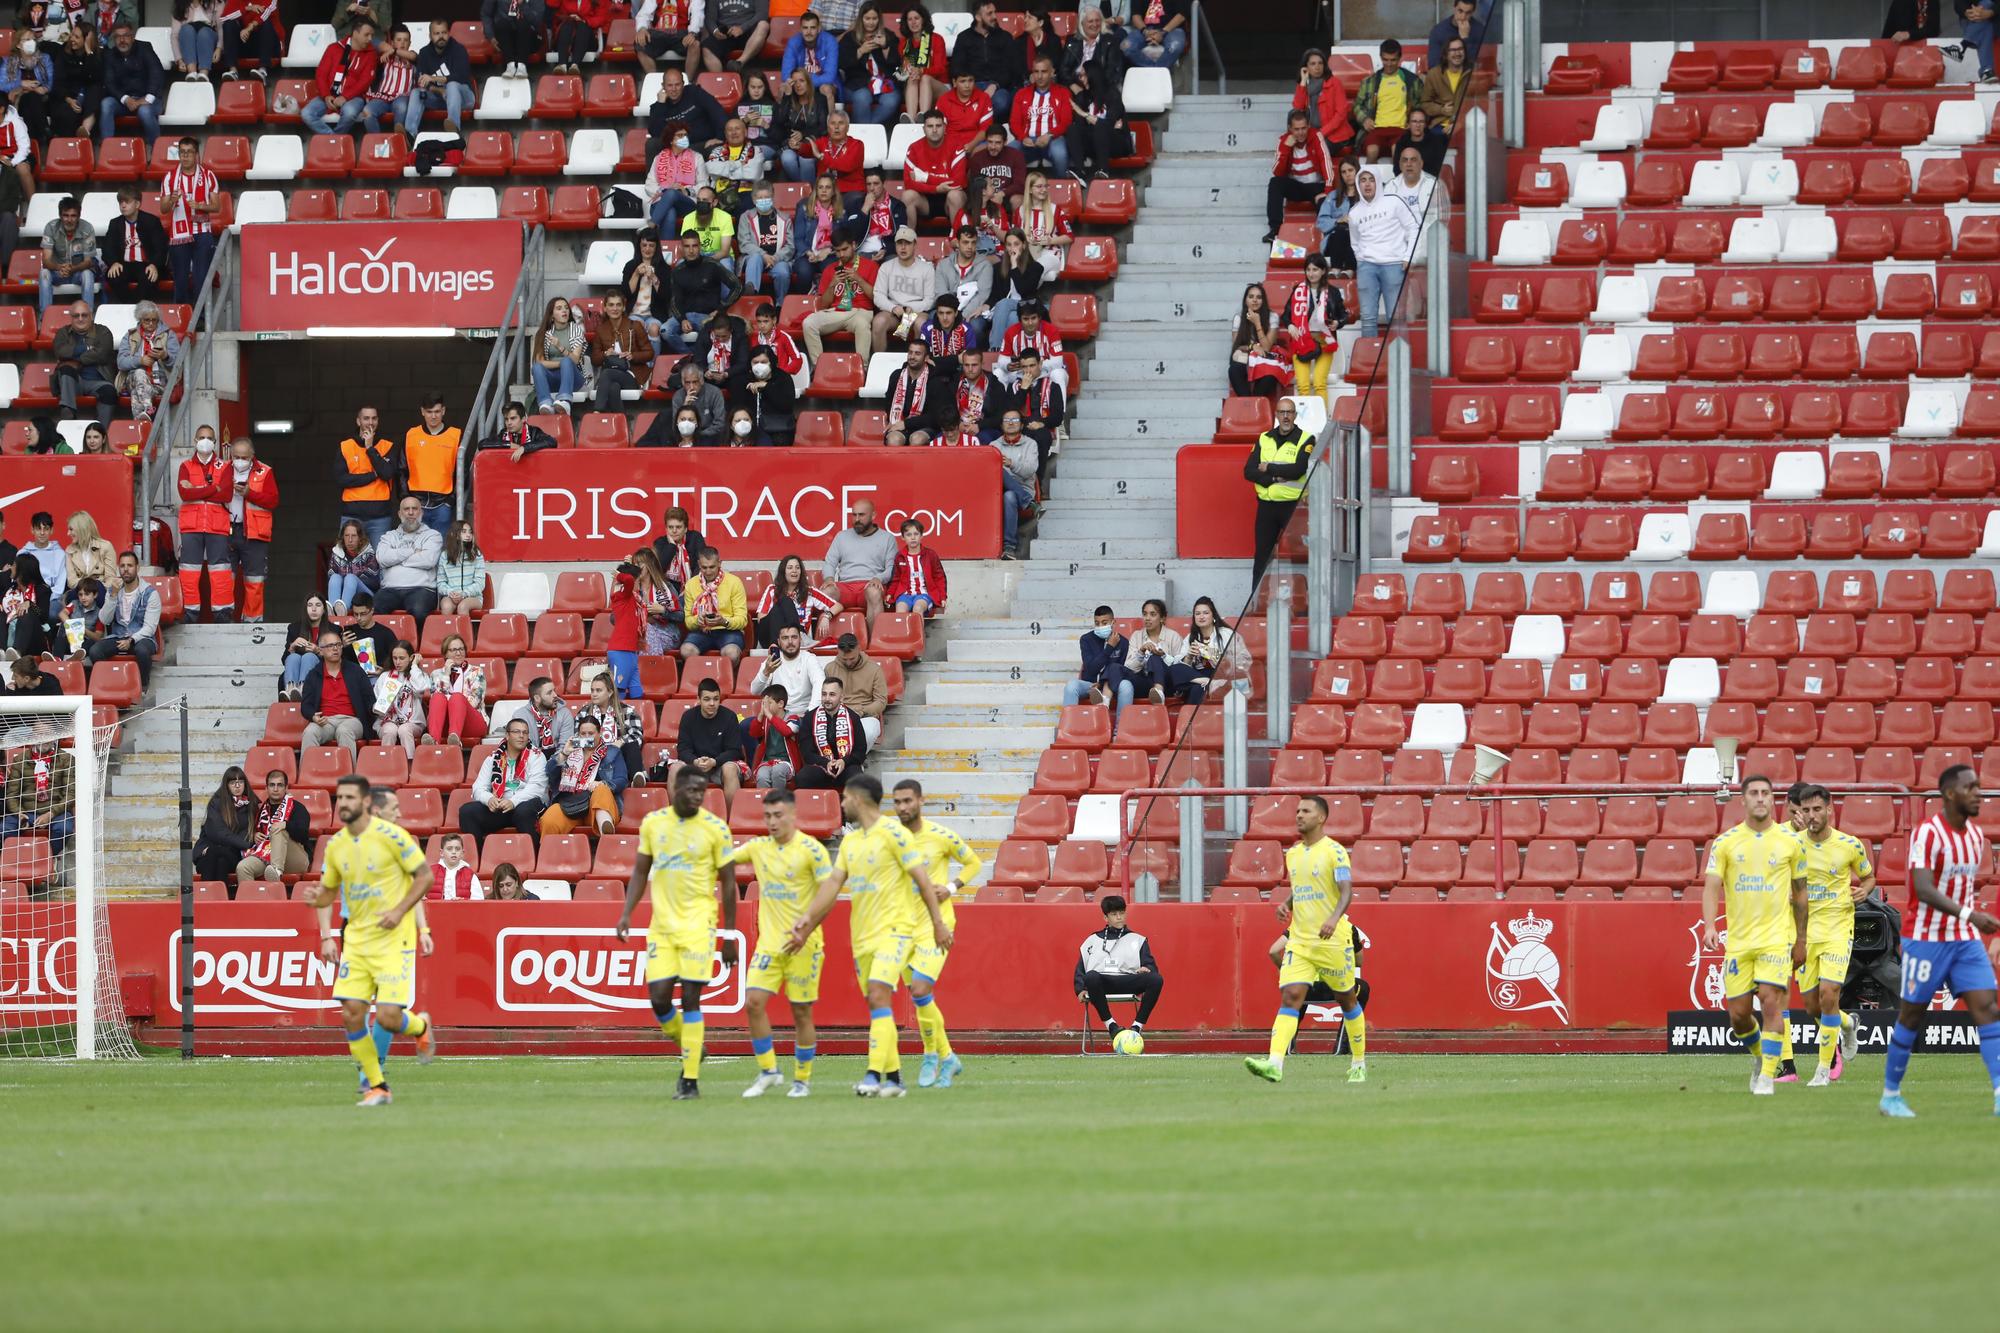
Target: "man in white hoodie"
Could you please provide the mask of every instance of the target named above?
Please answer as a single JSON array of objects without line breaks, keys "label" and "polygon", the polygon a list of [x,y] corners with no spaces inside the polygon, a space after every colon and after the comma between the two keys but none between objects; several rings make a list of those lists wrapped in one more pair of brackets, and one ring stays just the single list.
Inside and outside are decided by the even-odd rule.
[{"label": "man in white hoodie", "polygon": [[768,685],[777,684],[786,690],[786,716],[797,717],[809,711],[819,701],[820,687],[825,675],[824,659],[803,650],[801,630],[795,626],[786,626],[778,632],[776,653],[767,657],[751,682],[749,693],[754,696],[760,695]]},{"label": "man in white hoodie", "polygon": [[1405,273],[1419,230],[1417,218],[1405,203],[1382,194],[1373,172],[1363,169],[1356,178],[1360,199],[1348,213],[1349,234],[1356,258],[1362,337],[1375,337],[1378,333],[1378,304],[1385,322],[1393,320]]}]

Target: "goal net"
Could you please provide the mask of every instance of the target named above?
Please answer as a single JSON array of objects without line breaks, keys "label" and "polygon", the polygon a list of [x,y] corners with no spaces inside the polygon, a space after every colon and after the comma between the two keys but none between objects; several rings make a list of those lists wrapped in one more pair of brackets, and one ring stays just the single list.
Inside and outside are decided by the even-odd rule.
[{"label": "goal net", "polygon": [[123,1012],[103,893],[102,796],[114,727],[95,727],[89,696],[0,697],[0,756],[4,756],[4,779],[0,779],[0,1056],[77,1059],[137,1056]]}]

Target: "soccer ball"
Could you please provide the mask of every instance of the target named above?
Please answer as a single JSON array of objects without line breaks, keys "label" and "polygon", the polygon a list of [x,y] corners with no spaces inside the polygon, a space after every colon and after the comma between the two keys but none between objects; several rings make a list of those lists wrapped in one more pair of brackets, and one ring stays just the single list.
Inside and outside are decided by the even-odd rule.
[{"label": "soccer ball", "polygon": [[1120,1031],[1113,1039],[1113,1047],[1119,1053],[1125,1055],[1138,1055],[1144,1051],[1144,1038],[1138,1031],[1128,1028]]}]

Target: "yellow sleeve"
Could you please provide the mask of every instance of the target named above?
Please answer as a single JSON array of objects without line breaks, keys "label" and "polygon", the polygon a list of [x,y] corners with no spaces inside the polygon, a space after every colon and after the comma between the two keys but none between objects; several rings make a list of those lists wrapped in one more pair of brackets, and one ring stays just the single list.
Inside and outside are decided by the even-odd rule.
[{"label": "yellow sleeve", "polygon": [[923,865],[924,859],[920,849],[916,846],[914,841],[900,825],[891,825],[890,830],[892,840],[896,846],[899,861],[906,870],[918,868]]},{"label": "yellow sleeve", "polygon": [[338,889],[342,885],[340,846],[337,842],[330,845],[322,868],[321,883],[325,887]]},{"label": "yellow sleeve", "polygon": [[951,860],[960,867],[959,881],[962,885],[968,884],[977,877],[983,865],[982,860],[963,838],[954,831],[951,835],[952,841]]},{"label": "yellow sleeve", "polygon": [[1855,880],[1872,877],[1873,870],[1866,846],[1857,839],[1853,842],[1852,855],[1852,875]]},{"label": "yellow sleeve", "polygon": [[719,602],[720,612],[731,628],[741,630],[747,628],[747,593],[740,577],[728,576],[722,581]]},{"label": "yellow sleeve", "polygon": [[684,623],[688,629],[700,629],[700,620],[695,610],[695,606],[700,597],[701,581],[700,576],[696,575],[688,580],[684,589]]},{"label": "yellow sleeve", "polygon": [[1725,835],[1720,837],[1712,844],[1706,873],[1716,875],[1727,882],[1730,860],[1730,843]]},{"label": "yellow sleeve", "polygon": [[391,840],[397,845],[399,863],[404,870],[413,876],[428,863],[422,849],[407,832],[396,826]]},{"label": "yellow sleeve", "polygon": [[832,872],[833,862],[824,845],[815,839],[809,839],[807,843],[809,860],[816,881],[825,879]]},{"label": "yellow sleeve", "polygon": [[763,838],[754,838],[726,852],[721,863],[725,865],[752,861],[758,844],[767,840]]}]

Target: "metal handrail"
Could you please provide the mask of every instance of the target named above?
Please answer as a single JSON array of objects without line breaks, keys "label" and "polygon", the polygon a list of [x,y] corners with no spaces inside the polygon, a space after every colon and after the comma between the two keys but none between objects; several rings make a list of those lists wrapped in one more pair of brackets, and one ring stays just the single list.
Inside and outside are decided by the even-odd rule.
[{"label": "metal handrail", "polygon": [[546,229],[542,225],[524,226],[522,263],[496,335],[495,344],[477,388],[467,418],[457,464],[455,495],[456,516],[465,518],[469,505],[469,473],[478,442],[495,434],[502,422],[511,384],[527,376],[534,331],[539,328]]},{"label": "metal handrail", "polygon": [[1189,23],[1189,48],[1191,81],[1191,93],[1200,94],[1202,45],[1204,33],[1209,45],[1214,48],[1212,53],[1217,73],[1217,92],[1227,94],[1227,71],[1212,29],[1207,20],[1204,6],[1200,0],[1193,0]]},{"label": "metal handrail", "polygon": [[[232,230],[222,231],[190,316],[181,356],[172,369],[159,397],[160,405],[140,453],[137,514],[141,530],[141,551],[149,549],[143,535],[157,511],[173,512],[176,501],[171,489],[172,451],[180,436],[192,436],[193,405],[184,392],[189,382],[206,383],[212,367],[216,335],[228,321],[236,284],[228,279],[235,259],[236,235]],[[200,378],[194,381],[192,365],[199,360]]]}]

